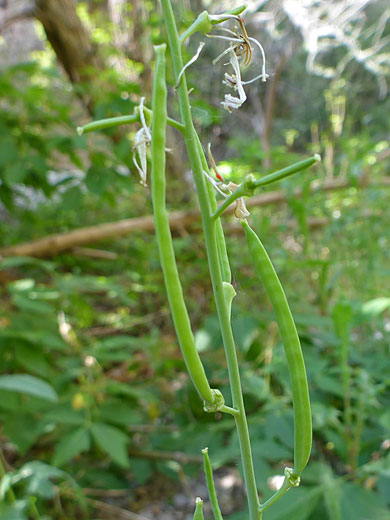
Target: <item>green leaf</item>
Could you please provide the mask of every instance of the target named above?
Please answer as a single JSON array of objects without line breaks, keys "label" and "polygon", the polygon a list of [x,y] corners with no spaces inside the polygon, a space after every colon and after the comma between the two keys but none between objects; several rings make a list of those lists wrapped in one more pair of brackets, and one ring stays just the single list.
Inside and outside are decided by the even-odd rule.
[{"label": "green leaf", "polygon": [[27,512],[25,514],[27,508],[28,502],[27,500],[19,500],[14,503],[10,505],[4,503],[0,503],[0,518],[3,520],[28,520]]},{"label": "green leaf", "polygon": [[390,520],[390,513],[379,495],[356,484],[352,483],[343,483],[342,486],[341,507],[342,515],[342,520],[374,520]]},{"label": "green leaf", "polygon": [[369,301],[363,304],[361,308],[362,314],[369,318],[374,317],[382,313],[386,309],[390,308],[390,298],[380,297]]},{"label": "green leaf", "polygon": [[115,399],[108,399],[100,406],[100,417],[103,421],[115,424],[127,426],[133,424],[141,424],[143,419],[141,412],[134,407],[134,404]]},{"label": "green leaf", "polygon": [[7,414],[6,419],[4,422],[4,432],[13,444],[16,445],[20,453],[24,455],[35,442],[42,433],[43,429],[43,425],[41,421],[38,421],[36,415],[31,413],[26,413],[22,411],[18,410],[18,412]]},{"label": "green leaf", "polygon": [[[264,513],[265,520],[306,520],[314,510],[321,497],[322,491],[322,487],[316,487],[310,490],[302,488],[294,489],[290,490]],[[349,520],[354,517],[350,516]]]},{"label": "green leaf", "polygon": [[84,414],[80,411],[75,410],[71,408],[70,404],[57,404],[53,409],[48,411],[43,417],[44,423],[60,423],[72,425],[77,426],[81,426],[84,422]]},{"label": "green leaf", "polygon": [[10,485],[14,486],[20,482],[27,481],[26,496],[39,496],[50,499],[54,497],[54,485],[51,480],[56,479],[66,480],[72,487],[77,488],[77,485],[73,479],[65,472],[48,464],[38,461],[32,461],[25,464],[19,469],[6,475],[7,479],[6,485],[2,486],[1,492],[4,494],[9,486]]},{"label": "green leaf", "polygon": [[25,374],[17,374],[13,375],[0,376],[0,388],[34,396],[50,401],[56,402],[59,399],[53,387],[46,382],[36,377]]},{"label": "green leaf", "polygon": [[41,268],[50,272],[55,271],[55,263],[32,257],[19,256],[21,257],[7,257],[3,259],[0,263],[0,268],[3,269],[15,267],[21,267],[26,265],[30,265],[32,266]]},{"label": "green leaf", "polygon": [[324,493],[323,493],[326,509],[328,513],[329,518],[333,520],[341,520],[341,488],[339,479],[334,478],[332,471],[328,465],[322,464],[320,470],[320,480],[324,487]]},{"label": "green leaf", "polygon": [[119,465],[125,468],[129,468],[129,460],[127,450],[128,437],[124,432],[112,426],[102,423],[94,423],[91,429],[93,437],[96,443],[103,451],[109,455],[111,459]]},{"label": "green leaf", "polygon": [[55,451],[53,459],[53,465],[57,466],[61,466],[65,464],[74,457],[82,452],[89,450],[90,446],[90,432],[84,428],[80,428],[63,437],[58,444]]}]

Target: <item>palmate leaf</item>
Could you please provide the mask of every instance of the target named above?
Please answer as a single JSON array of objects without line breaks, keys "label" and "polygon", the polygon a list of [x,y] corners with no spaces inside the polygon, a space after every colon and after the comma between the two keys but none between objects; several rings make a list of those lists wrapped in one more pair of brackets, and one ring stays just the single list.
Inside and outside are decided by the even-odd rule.
[{"label": "palmate leaf", "polygon": [[33,376],[25,374],[15,374],[11,375],[0,376],[0,389],[2,389],[30,395],[54,402],[58,400],[58,397],[53,387],[43,380]]},{"label": "palmate leaf", "polygon": [[96,443],[112,460],[112,461],[125,468],[128,468],[130,464],[127,449],[128,438],[124,432],[112,426],[102,423],[93,423],[91,430],[93,438]]}]

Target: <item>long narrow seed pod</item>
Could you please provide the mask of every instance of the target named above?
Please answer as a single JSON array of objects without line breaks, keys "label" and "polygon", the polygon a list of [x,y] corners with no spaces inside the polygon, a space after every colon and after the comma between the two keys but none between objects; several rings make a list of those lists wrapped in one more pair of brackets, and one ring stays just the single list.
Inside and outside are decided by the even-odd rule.
[{"label": "long narrow seed pod", "polygon": [[204,520],[203,509],[203,502],[201,498],[197,496],[196,501],[196,508],[194,513],[193,520]]},{"label": "long narrow seed pod", "polygon": [[165,173],[165,155],[167,112],[167,92],[165,70],[165,58],[166,44],[154,46],[156,57],[156,64],[154,76],[152,106],[153,113],[152,124],[152,142],[151,146],[152,158],[151,180],[154,215],[156,234],[166,289],[176,332],[187,368],[194,385],[202,398],[207,402],[214,402],[214,393],[210,387],[197,351],[187,310],[185,304],[181,285],[177,268],[165,199],[166,186]]},{"label": "long narrow seed pod", "polygon": [[254,263],[256,271],[263,283],[273,306],[285,350],[292,386],[294,413],[294,468],[291,477],[297,479],[305,467],[310,456],[312,440],[312,428],[309,393],[304,361],[299,339],[295,325],[285,294],[271,261],[263,245],[257,235],[250,227],[246,220],[241,221],[244,229],[250,254]]},{"label": "long narrow seed pod", "polygon": [[214,518],[214,520],[223,520],[216,493],[212,469],[208,453],[208,449],[207,447],[202,450],[202,452],[204,459],[204,469],[209,496]]}]

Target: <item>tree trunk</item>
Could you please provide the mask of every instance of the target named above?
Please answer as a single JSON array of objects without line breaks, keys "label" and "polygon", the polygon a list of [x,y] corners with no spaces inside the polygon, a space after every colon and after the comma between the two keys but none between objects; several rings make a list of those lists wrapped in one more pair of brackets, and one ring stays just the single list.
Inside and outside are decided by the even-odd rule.
[{"label": "tree trunk", "polygon": [[[92,44],[90,36],[77,14],[75,0],[36,0],[35,4],[34,15],[42,24],[48,39],[67,74],[72,83],[83,83],[87,84],[91,81],[96,82],[95,69],[103,69],[104,65],[98,55],[96,47]],[[84,93],[80,95],[85,105],[91,114],[93,107],[93,96]]]}]

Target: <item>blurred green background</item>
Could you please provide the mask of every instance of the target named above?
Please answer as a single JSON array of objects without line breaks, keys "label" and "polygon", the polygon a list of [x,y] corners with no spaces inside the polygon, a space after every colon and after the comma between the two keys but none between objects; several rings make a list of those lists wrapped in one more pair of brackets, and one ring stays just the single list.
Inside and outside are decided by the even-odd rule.
[{"label": "blurred green background", "polygon": [[[132,158],[136,125],[80,136],[75,128],[94,119],[131,114],[143,95],[150,106],[153,65],[152,45],[164,40],[158,2],[134,0],[37,0],[0,3],[0,417],[1,457],[0,515],[3,520],[128,518],[169,520],[190,518],[196,492],[204,495],[200,450],[208,445],[220,492],[230,498],[221,503],[225,519],[247,519],[240,477],[238,442],[231,417],[203,413],[202,404],[189,381],[172,326],[151,221],[150,190],[141,186]],[[390,155],[389,140],[390,12],[387,0],[249,1],[245,19],[248,33],[264,44],[269,81],[247,86],[248,101],[231,115],[220,106],[225,94],[223,61],[211,63],[224,49],[223,43],[195,34],[185,49],[189,60],[202,39],[207,43],[196,63],[188,70],[193,116],[204,147],[210,142],[220,170],[227,179],[238,182],[247,172],[259,176],[319,152],[322,164],[260,192],[249,218],[268,249],[282,281],[297,324],[307,366],[313,412],[314,440],[311,462],[302,477],[304,486],[288,494],[265,514],[266,520],[390,520],[390,237],[389,233]],[[237,296],[232,317],[249,420],[259,492],[264,499],[271,495],[274,479],[292,459],[293,421],[288,371],[270,302],[254,277],[240,227],[231,215],[223,217]],[[196,339],[210,382],[230,399],[226,366],[209,279],[204,244],[198,219],[181,217],[173,227],[175,251]],[[198,205],[181,135],[170,128],[167,180],[169,210],[191,213]],[[218,13],[239,3],[188,0],[173,4],[182,31],[202,9]],[[256,53],[244,80],[259,74],[262,58]],[[170,69],[170,116],[179,117]],[[105,235],[93,225],[111,223]],[[57,233],[56,241],[35,242]],[[84,229],[77,239],[67,232]]]}]

